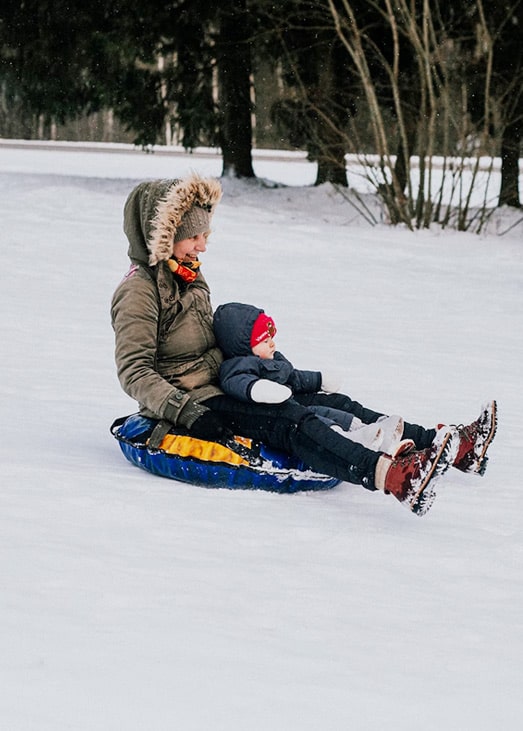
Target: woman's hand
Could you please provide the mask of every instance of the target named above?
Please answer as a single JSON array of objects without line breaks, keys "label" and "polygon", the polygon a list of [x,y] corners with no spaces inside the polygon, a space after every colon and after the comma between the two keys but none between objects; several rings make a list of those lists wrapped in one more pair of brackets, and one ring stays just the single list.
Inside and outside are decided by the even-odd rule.
[{"label": "woman's hand", "polygon": [[219,414],[214,412],[207,408],[193,423],[189,430],[191,436],[208,441],[218,441],[222,442],[234,437],[232,430],[224,423],[222,418]]}]

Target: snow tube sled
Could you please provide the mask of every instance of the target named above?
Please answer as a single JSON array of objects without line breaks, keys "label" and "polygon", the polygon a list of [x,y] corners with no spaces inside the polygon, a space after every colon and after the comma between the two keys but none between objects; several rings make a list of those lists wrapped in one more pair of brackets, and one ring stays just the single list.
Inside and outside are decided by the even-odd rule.
[{"label": "snow tube sled", "polygon": [[111,427],[111,432],[118,441],[124,455],[133,464],[153,474],[201,486],[237,489],[259,489],[283,493],[292,493],[300,491],[329,489],[338,484],[340,480],[313,471],[296,458],[248,439],[237,437],[224,444],[197,439],[173,427],[163,435],[156,448],[150,445],[154,429],[164,423],[135,414],[115,420]]}]

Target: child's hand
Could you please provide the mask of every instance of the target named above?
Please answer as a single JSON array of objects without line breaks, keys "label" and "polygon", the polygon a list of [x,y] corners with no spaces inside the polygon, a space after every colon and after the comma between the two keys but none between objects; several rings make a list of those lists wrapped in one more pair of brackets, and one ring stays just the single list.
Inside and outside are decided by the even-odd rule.
[{"label": "child's hand", "polygon": [[281,403],[292,397],[292,390],[286,386],[267,379],[258,379],[252,386],[250,392],[250,398],[257,403]]},{"label": "child's hand", "polygon": [[322,379],[321,390],[330,393],[335,393],[340,391],[342,384],[343,380],[341,374],[336,372],[328,372],[322,371]]}]

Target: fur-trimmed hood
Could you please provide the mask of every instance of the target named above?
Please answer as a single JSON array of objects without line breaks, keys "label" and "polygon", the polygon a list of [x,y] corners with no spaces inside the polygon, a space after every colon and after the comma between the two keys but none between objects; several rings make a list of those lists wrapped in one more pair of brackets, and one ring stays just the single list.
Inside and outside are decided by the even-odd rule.
[{"label": "fur-trimmed hood", "polygon": [[222,187],[216,178],[203,178],[195,174],[185,179],[157,180],[144,182],[135,187],[128,197],[124,209],[124,230],[129,242],[128,254],[133,263],[152,266],[170,258],[173,252],[173,243],[176,231],[184,215],[195,205],[209,207],[211,217],[222,195]]}]

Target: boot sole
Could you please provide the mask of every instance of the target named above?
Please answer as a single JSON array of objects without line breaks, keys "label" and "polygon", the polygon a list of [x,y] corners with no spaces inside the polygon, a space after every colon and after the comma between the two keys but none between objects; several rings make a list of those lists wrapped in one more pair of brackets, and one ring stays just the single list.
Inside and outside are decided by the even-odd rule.
[{"label": "boot sole", "polygon": [[484,440],[480,454],[475,459],[475,466],[472,471],[482,476],[485,472],[488,460],[486,453],[488,448],[493,440],[497,430],[497,402],[492,400],[490,413],[491,415],[491,420],[489,432],[485,440]]},{"label": "boot sole", "polygon": [[436,497],[436,492],[435,488],[438,480],[447,471],[455,457],[457,449],[457,442],[455,437],[449,430],[443,437],[433,460],[430,470],[424,477],[421,485],[419,486],[408,495],[405,502],[413,513],[419,516],[426,514],[432,505]]}]

